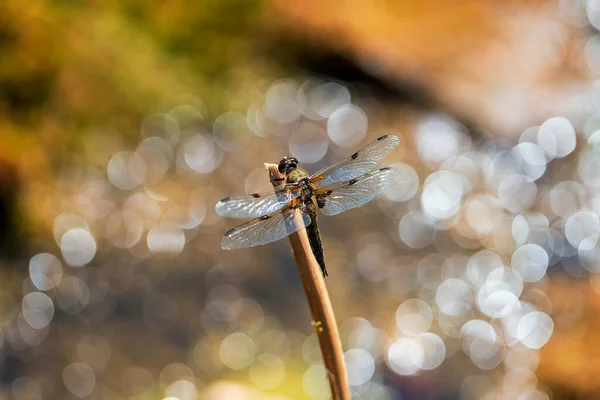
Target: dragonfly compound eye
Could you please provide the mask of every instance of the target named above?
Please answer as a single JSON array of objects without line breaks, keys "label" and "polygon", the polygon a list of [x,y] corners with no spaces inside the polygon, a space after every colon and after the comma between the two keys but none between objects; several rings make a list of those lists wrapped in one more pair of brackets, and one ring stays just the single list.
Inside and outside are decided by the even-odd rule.
[{"label": "dragonfly compound eye", "polygon": [[283,157],[278,166],[278,171],[283,174],[288,174],[296,169],[298,164],[298,160],[295,158],[293,158]]},{"label": "dragonfly compound eye", "polygon": [[279,163],[278,167],[278,171],[283,174],[284,173],[287,160],[287,157],[283,157]]}]

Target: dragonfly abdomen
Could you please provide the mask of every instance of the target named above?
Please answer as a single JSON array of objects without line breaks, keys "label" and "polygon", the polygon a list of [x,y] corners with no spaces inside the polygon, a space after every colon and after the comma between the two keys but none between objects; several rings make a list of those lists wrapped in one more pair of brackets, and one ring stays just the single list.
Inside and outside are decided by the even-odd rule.
[{"label": "dragonfly abdomen", "polygon": [[309,241],[313,254],[315,258],[322,270],[323,276],[328,276],[328,273],[325,264],[323,247],[318,227],[316,207],[313,201],[309,202],[311,203],[306,204],[308,212],[311,218],[311,224],[306,228]]}]

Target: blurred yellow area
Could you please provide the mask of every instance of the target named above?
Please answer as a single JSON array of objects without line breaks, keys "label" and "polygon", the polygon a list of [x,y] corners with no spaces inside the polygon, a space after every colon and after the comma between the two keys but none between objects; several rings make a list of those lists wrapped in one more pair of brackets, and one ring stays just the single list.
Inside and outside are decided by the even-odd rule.
[{"label": "blurred yellow area", "polygon": [[74,162],[87,163],[89,156],[98,160],[98,155],[82,154],[85,142],[100,134],[106,143],[135,140],[139,133],[139,122],[144,115],[166,104],[173,104],[183,96],[201,93],[210,99],[211,109],[227,109],[241,103],[234,97],[244,72],[238,70],[247,56],[251,42],[251,34],[259,25],[260,5],[258,1],[238,1],[225,5],[218,1],[207,1],[197,8],[185,1],[163,2],[89,2],[77,5],[58,1],[35,1],[26,3],[10,0],[3,3],[0,23],[3,48],[0,76],[3,94],[0,110],[0,117],[3,142],[1,157],[18,163],[26,177],[39,174],[48,169],[56,171],[65,156]]}]

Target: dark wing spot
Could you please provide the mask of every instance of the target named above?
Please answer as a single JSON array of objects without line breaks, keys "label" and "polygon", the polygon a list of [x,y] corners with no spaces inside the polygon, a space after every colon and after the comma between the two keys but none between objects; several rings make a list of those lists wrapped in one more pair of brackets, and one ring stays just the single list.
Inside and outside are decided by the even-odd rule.
[{"label": "dark wing spot", "polygon": [[357,181],[357,179],[353,179],[348,182],[350,186],[351,185],[354,185]]},{"label": "dark wing spot", "polygon": [[228,202],[226,201],[230,200],[230,197],[226,197],[222,199],[221,198],[220,202]]},{"label": "dark wing spot", "polygon": [[260,219],[263,220],[269,219],[271,217],[268,215],[263,215],[265,216],[261,216]]},{"label": "dark wing spot", "polygon": [[318,195],[316,196],[317,202],[317,204],[319,208],[323,208],[325,206],[326,202],[326,195]]},{"label": "dark wing spot", "polygon": [[381,168],[380,171],[384,171],[389,170],[392,168],[390,167],[383,167],[385,168]]},{"label": "dark wing spot", "polygon": [[355,153],[351,156],[351,160],[352,158],[353,160],[357,158],[358,157],[358,153],[359,152]]},{"label": "dark wing spot", "polygon": [[386,139],[389,135],[384,135],[380,137],[376,140],[378,141]]},{"label": "dark wing spot", "polygon": [[327,196],[330,196],[332,192],[332,190],[330,190],[327,192]]},{"label": "dark wing spot", "polygon": [[231,234],[235,232],[236,228],[233,228],[229,230],[224,234],[225,237],[229,237]]},{"label": "dark wing spot", "polygon": [[252,197],[256,198],[260,198],[262,196],[258,193],[254,193],[253,192]]}]

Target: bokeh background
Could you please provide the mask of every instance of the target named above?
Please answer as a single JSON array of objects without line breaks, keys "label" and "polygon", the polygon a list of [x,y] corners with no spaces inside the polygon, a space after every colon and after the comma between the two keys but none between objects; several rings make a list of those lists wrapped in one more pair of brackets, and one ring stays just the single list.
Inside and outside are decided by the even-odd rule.
[{"label": "bokeh background", "polygon": [[369,400],[572,400],[600,398],[600,132],[600,0],[399,0],[345,1],[221,0],[118,1],[2,0],[0,12],[0,399],[179,399],[326,399],[330,395],[317,343],[288,241],[226,253],[220,249],[221,234],[239,222],[218,217],[213,206],[222,197],[270,188],[263,162],[276,162],[284,155],[296,156],[310,172],[341,159],[382,134],[397,134],[403,143],[386,163],[399,169],[404,179],[375,201],[359,209],[320,221],[330,275],[327,282],[340,327],[354,398]]}]

